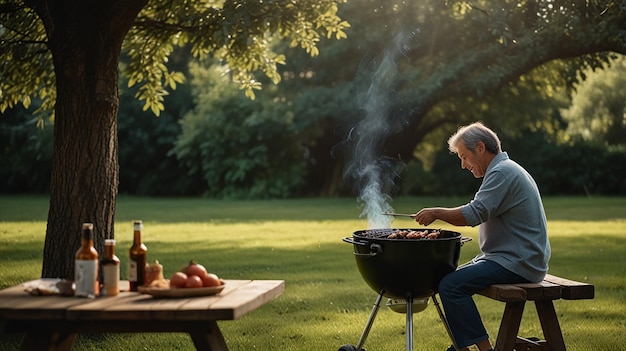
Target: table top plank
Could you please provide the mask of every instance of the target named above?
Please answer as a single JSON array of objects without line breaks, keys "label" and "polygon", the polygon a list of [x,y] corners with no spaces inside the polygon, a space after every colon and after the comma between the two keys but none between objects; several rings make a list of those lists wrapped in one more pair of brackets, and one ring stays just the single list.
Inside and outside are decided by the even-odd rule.
[{"label": "table top plank", "polygon": [[284,290],[284,280],[225,280],[226,286],[221,293],[209,296],[174,298],[158,298],[135,292],[121,292],[118,296],[100,297],[94,299],[54,296],[31,296],[18,286],[0,290],[0,319],[64,320],[70,321],[105,320],[131,320],[139,322],[152,320],[191,321],[233,320],[247,314],[280,295]]},{"label": "table top plank", "polygon": [[40,280],[34,280],[25,283],[7,288],[0,291],[0,318],[18,318],[25,315],[31,316],[35,319],[43,319],[51,317],[58,318],[63,318],[67,309],[73,306],[82,304],[87,299],[77,298],[70,298],[55,296],[33,296],[25,291],[25,286],[30,283],[33,283]]},{"label": "table top plank", "polygon": [[[218,319],[237,319],[263,305],[273,299],[284,291],[284,281],[266,280],[260,280],[256,281],[249,281],[235,289],[231,291],[223,291],[227,293],[229,298],[217,299],[212,302],[210,311],[220,315]],[[193,309],[197,309],[199,304],[204,303],[200,300],[192,300],[184,308]]]}]

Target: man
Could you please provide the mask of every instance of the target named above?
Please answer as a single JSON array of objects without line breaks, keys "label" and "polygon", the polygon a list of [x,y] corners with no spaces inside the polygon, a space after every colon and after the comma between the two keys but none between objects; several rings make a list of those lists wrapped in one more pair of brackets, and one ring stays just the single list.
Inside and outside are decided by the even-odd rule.
[{"label": "man", "polygon": [[[530,174],[501,150],[501,143],[495,132],[480,123],[475,123],[460,128],[448,141],[449,150],[457,154],[461,161],[461,168],[469,170],[476,178],[483,178],[480,188],[470,203],[454,208],[425,208],[414,214],[416,222],[426,226],[438,219],[457,226],[479,226],[478,242],[481,253],[470,262],[444,277],[439,286],[439,293],[455,344],[459,350],[467,351],[469,346],[474,344],[482,351],[492,350],[491,342],[472,297],[477,292],[493,284],[505,284],[541,281],[547,272],[550,253],[545,213],[538,188]],[[447,351],[456,350],[453,344]]]}]

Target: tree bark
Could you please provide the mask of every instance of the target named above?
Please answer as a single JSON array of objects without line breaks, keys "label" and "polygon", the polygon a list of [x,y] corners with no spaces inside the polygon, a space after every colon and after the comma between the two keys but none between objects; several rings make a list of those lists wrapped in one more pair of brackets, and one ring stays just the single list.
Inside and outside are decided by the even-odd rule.
[{"label": "tree bark", "polygon": [[47,31],[49,46],[54,60],[57,97],[55,109],[54,143],[52,165],[50,203],[43,258],[42,277],[74,278],[74,255],[81,242],[80,235],[82,222],[90,222],[94,224],[96,250],[103,252],[105,238],[114,238],[113,228],[119,176],[117,134],[117,116],[119,100],[118,85],[118,68],[122,42],[124,37],[145,1],[84,2],[62,3],[54,1],[40,2],[35,8]]}]

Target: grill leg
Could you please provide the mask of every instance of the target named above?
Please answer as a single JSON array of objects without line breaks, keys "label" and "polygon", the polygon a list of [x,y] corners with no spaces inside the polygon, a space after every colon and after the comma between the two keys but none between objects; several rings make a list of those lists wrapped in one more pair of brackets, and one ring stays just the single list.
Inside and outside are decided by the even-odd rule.
[{"label": "grill leg", "polygon": [[355,348],[359,351],[361,351],[364,345],[376,316],[379,309],[381,301],[383,297],[384,289],[379,294],[376,300],[368,320],[364,330]]},{"label": "grill leg", "polygon": [[451,331],[446,318],[441,308],[437,298],[436,299],[436,294],[432,295],[433,302],[443,323],[448,334],[451,340],[455,350],[459,350]]},{"label": "grill leg", "polygon": [[406,302],[407,306],[406,317],[406,351],[413,351],[413,324],[412,319],[413,313],[412,309],[413,299],[411,295],[409,294]]}]

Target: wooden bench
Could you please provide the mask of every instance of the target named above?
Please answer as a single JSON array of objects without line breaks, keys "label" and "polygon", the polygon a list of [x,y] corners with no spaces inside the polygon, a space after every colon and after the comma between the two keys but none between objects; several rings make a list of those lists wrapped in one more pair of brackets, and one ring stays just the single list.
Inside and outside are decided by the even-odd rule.
[{"label": "wooden bench", "polygon": [[[506,303],[495,346],[495,351],[539,351],[566,351],[564,340],[552,300],[562,299],[569,300],[594,299],[594,285],[570,280],[551,275],[547,275],[541,283],[537,283],[502,285],[494,285],[480,292],[478,294]],[[517,336],[519,329],[526,301],[534,301],[543,332],[544,341],[537,338],[525,338]]]}]

